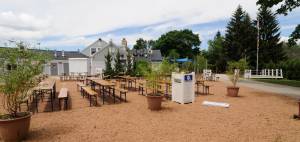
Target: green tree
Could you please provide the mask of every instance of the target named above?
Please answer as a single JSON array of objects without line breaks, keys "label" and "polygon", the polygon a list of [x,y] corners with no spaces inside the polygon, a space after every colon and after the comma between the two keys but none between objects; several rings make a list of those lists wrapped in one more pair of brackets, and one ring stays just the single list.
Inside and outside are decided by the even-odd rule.
[{"label": "green tree", "polygon": [[107,55],[105,57],[105,66],[104,75],[113,75],[114,73],[112,66],[112,62],[111,64],[112,60],[112,57],[109,51],[108,51]]},{"label": "green tree", "polygon": [[119,50],[118,50],[116,54],[116,56],[114,60],[115,61],[114,72],[116,75],[117,75],[124,72],[123,66],[121,62],[121,56]]},{"label": "green tree", "polygon": [[[31,50],[27,49],[23,43],[22,46],[18,45],[17,44],[18,48],[0,48],[0,69],[2,69],[0,72],[0,91],[1,99],[3,100],[3,104],[4,110],[6,110],[8,114],[0,115],[0,119],[11,119],[24,116],[18,111],[19,103],[23,101],[31,95],[32,95],[32,91],[29,90],[38,84],[37,76],[42,73],[43,69],[43,65],[50,59],[49,55],[42,52],[36,52],[35,50]],[[8,66],[12,66],[12,68],[6,69]]]},{"label": "green tree", "polygon": [[241,59],[242,58],[250,58],[252,59],[253,54],[252,52],[256,50],[256,31],[254,25],[251,21],[250,16],[244,11],[243,10],[241,6],[238,6],[237,10],[234,13],[229,23],[228,23],[223,46],[225,55],[226,55],[226,61],[237,61]]},{"label": "green tree", "polygon": [[258,0],[256,4],[261,5],[261,7],[264,7],[271,8],[276,5],[280,4],[279,8],[275,11],[279,14],[283,14],[286,15],[294,9],[300,6],[300,0]]},{"label": "green tree", "polygon": [[259,22],[259,39],[260,43],[259,48],[259,63],[260,67],[264,67],[267,64],[271,63],[271,62],[276,64],[285,59],[285,54],[282,47],[282,42],[280,42],[280,30],[278,22],[276,18],[276,15],[272,13],[272,12],[269,8],[261,7],[259,10],[258,16]]},{"label": "green tree", "polygon": [[200,39],[198,34],[194,34],[191,30],[186,29],[184,30],[179,30],[181,31],[176,30],[168,32],[169,33],[164,34],[156,41],[155,45],[155,49],[160,49],[161,52],[163,56],[168,56],[170,51],[173,49],[177,49],[176,50],[179,54],[180,57],[183,58],[187,57],[192,58],[193,56],[193,48],[199,47],[201,43]]},{"label": "green tree", "polygon": [[289,40],[288,41],[289,46],[293,46],[297,45],[298,38],[299,40],[300,38],[300,24],[297,25],[297,26],[290,36]]},{"label": "green tree", "polygon": [[133,48],[138,50],[139,49],[146,49],[148,44],[147,45],[147,41],[142,38],[139,38],[136,42],[136,43],[133,47]]},{"label": "green tree", "polygon": [[202,55],[199,55],[195,56],[195,57],[193,61],[193,68],[196,74],[197,73],[201,73],[203,70],[204,69],[206,68],[206,63],[207,59],[203,56]]},{"label": "green tree", "polygon": [[241,59],[238,61],[232,61],[228,62],[228,67],[227,69],[228,73],[232,74],[235,68],[236,69],[240,69],[241,72],[240,73],[244,72],[246,68],[247,69],[248,68],[248,64],[246,60],[245,59]]},{"label": "green tree", "polygon": [[177,49],[174,49],[170,50],[170,51],[168,55],[168,58],[173,62],[175,62],[178,57],[179,59],[179,55],[176,50]]},{"label": "green tree", "polygon": [[208,64],[211,64],[212,66],[213,71],[218,72],[222,72],[226,71],[226,65],[225,54],[223,52],[224,49],[223,48],[224,37],[222,37],[220,32],[218,31],[213,40],[209,40],[208,43],[208,49],[207,54]]},{"label": "green tree", "polygon": [[130,53],[128,51],[127,58],[126,63],[127,61],[126,68],[126,74],[128,75],[132,75],[133,71],[132,62],[132,57]]}]

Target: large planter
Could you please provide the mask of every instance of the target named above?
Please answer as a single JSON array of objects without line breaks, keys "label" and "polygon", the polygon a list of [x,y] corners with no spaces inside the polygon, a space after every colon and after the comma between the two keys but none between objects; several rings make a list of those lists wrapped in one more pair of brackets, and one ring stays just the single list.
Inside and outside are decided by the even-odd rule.
[{"label": "large planter", "polygon": [[233,97],[237,97],[238,96],[239,88],[240,87],[230,86],[228,87],[227,88],[227,96]]},{"label": "large planter", "polygon": [[30,125],[31,115],[30,113],[29,113],[25,115],[25,116],[13,119],[9,119],[5,120],[4,119],[0,119],[0,136],[3,141],[8,142],[15,142],[20,141],[26,138],[27,135],[29,130]]},{"label": "large planter", "polygon": [[153,96],[149,95],[147,96],[148,108],[151,110],[160,110],[161,109],[161,105],[163,96]]}]

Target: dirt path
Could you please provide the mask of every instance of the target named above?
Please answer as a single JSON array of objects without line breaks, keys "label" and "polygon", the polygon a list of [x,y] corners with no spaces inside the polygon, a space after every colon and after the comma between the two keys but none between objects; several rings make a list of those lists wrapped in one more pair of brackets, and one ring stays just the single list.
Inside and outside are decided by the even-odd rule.
[{"label": "dirt path", "polygon": [[[300,88],[298,87],[291,87],[291,86],[275,84],[262,82],[251,80],[241,79],[238,84],[242,86],[246,86],[247,87],[257,89],[263,91],[274,93],[291,97],[296,98],[300,98]],[[226,83],[227,84],[231,84],[230,80],[229,79],[226,75],[222,74],[217,75],[220,76],[220,80]]]}]

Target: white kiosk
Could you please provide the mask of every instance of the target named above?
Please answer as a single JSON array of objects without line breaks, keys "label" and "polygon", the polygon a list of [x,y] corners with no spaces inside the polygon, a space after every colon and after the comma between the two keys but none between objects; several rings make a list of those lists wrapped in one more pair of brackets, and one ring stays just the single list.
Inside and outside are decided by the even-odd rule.
[{"label": "white kiosk", "polygon": [[188,74],[180,73],[172,73],[172,101],[174,101],[182,104],[195,102],[194,101],[195,97],[194,85],[195,83],[195,73],[193,72]]}]

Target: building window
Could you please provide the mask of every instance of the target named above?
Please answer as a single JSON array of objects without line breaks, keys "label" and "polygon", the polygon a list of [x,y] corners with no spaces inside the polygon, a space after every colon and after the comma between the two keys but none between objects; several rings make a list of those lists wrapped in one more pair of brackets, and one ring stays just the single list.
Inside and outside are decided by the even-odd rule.
[{"label": "building window", "polygon": [[96,54],[96,48],[91,48],[91,54],[92,56],[95,52]]}]

